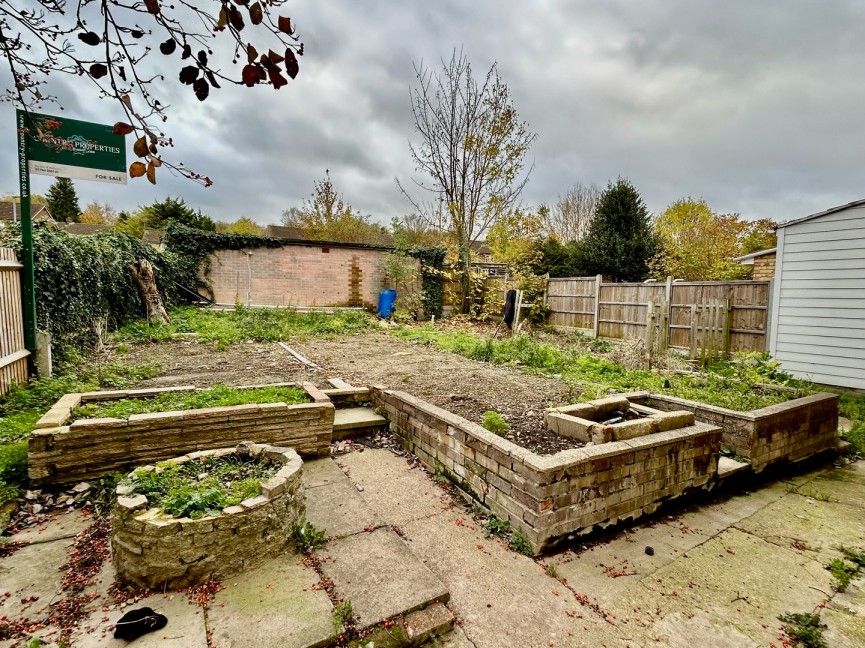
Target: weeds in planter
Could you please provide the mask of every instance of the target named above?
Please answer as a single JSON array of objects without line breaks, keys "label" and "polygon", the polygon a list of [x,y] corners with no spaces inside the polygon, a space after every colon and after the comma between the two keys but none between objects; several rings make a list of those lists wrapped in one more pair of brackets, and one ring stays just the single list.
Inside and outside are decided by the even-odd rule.
[{"label": "weeds in planter", "polygon": [[561,348],[523,335],[503,340],[491,340],[469,333],[439,331],[431,326],[397,328],[391,333],[404,339],[430,345],[471,358],[507,366],[518,366],[528,371],[561,377],[571,388],[577,400],[588,400],[616,392],[645,389],[742,411],[750,410],[785,401],[802,394],[755,385],[773,380],[785,385],[794,383],[806,393],[809,388],[807,383],[796,381],[780,372],[772,361],[762,354],[748,354],[745,359],[713,364],[710,372],[701,376],[674,375],[667,377],[659,373],[638,369],[628,369],[606,358],[599,357],[586,351],[582,343]]},{"label": "weeds in planter", "polygon": [[788,613],[777,617],[783,624],[783,630],[795,645],[807,648],[828,648],[823,635],[823,631],[827,626],[821,623],[819,614],[801,613]]},{"label": "weeds in planter", "polygon": [[833,589],[838,592],[844,592],[854,577],[858,572],[858,567],[850,564],[839,558],[834,558],[826,565],[826,569],[830,572],[834,580],[833,585]]},{"label": "weeds in planter", "polygon": [[159,507],[172,516],[196,519],[208,515],[218,515],[222,508],[236,505],[245,500],[260,494],[260,483],[276,473],[279,466],[231,454],[221,457],[208,457],[201,461],[191,461],[181,464],[166,462],[157,464],[156,470],[148,471],[140,469],[135,472],[135,479],[129,482],[135,492],[147,496],[151,507]]},{"label": "weeds in planter", "polygon": [[299,523],[292,524],[292,533],[298,548],[303,554],[310,554],[317,549],[323,546],[326,542],[326,531],[317,529],[313,524],[306,520],[303,520]]},{"label": "weeds in planter", "polygon": [[345,600],[337,603],[334,608],[333,613],[333,627],[336,634],[341,634],[348,631],[352,624],[353,610],[351,600]]},{"label": "weeds in planter", "polygon": [[498,435],[502,436],[510,429],[510,425],[506,421],[499,412],[491,411],[487,411],[483,413],[482,425],[485,429]]},{"label": "weeds in planter", "polygon": [[73,410],[73,418],[127,418],[134,414],[172,411],[251,404],[284,402],[290,405],[309,402],[309,395],[300,387],[267,387],[251,389],[240,389],[218,385],[208,389],[191,391],[167,392],[151,398],[132,398],[106,402],[94,402],[83,405]]},{"label": "weeds in planter", "polygon": [[115,344],[154,342],[168,340],[179,334],[192,333],[203,343],[214,342],[226,349],[231,344],[248,341],[269,342],[294,338],[302,339],[311,336],[327,336],[357,333],[371,326],[372,320],[365,312],[356,310],[337,310],[333,312],[300,313],[290,308],[248,308],[237,305],[233,311],[221,311],[187,307],[174,308],[170,314],[172,320],[170,324],[148,324],[141,320],[129,323],[111,337]]}]

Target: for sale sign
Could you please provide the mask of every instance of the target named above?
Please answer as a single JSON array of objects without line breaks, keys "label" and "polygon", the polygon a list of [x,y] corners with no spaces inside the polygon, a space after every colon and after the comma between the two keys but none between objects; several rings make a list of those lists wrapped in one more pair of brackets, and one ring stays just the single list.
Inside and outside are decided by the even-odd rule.
[{"label": "for sale sign", "polygon": [[114,134],[112,126],[17,110],[18,129],[29,134],[29,169],[31,173],[75,179],[100,181],[118,184],[127,184],[125,137]]}]

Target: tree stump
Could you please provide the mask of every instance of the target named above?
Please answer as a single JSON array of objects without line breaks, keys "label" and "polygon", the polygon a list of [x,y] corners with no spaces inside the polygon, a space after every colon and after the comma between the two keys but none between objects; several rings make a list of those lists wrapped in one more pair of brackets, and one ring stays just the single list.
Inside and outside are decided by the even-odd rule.
[{"label": "tree stump", "polygon": [[158,289],[152,266],[146,259],[140,259],[129,266],[133,278],[138,288],[141,297],[146,309],[146,315],[148,323],[155,321],[166,323],[170,323],[170,319],[164,307],[162,299]]}]

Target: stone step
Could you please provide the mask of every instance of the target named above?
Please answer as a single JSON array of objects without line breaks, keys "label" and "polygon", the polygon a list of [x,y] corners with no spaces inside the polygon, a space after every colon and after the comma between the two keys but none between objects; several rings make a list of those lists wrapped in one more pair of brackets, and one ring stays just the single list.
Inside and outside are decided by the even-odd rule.
[{"label": "stone step", "polygon": [[372,409],[365,407],[354,407],[336,410],[334,419],[332,440],[337,441],[352,437],[370,435],[380,430],[387,424],[387,420],[382,416],[375,413]]},{"label": "stone step", "polygon": [[750,463],[741,462],[730,457],[720,456],[718,463],[718,478],[722,480],[736,474],[750,470]]}]

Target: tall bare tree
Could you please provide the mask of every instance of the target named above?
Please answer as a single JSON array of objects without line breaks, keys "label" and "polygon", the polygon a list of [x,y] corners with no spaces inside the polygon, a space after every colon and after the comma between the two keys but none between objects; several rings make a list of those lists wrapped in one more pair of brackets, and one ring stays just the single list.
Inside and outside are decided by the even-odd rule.
[{"label": "tall bare tree", "polygon": [[463,308],[467,308],[470,288],[471,246],[494,222],[513,208],[528,179],[530,170],[525,168],[525,155],[537,136],[518,116],[506,84],[502,81],[494,63],[481,81],[473,76],[471,65],[462,51],[454,50],[449,62],[442,61],[442,70],[434,71],[422,63],[414,66],[418,84],[411,90],[412,112],[419,141],[410,143],[410,151],[417,171],[427,177],[413,182],[426,196],[418,200],[398,181],[399,186],[419,214],[423,215],[433,226],[437,226],[443,214],[449,232],[456,244],[462,277]]},{"label": "tall bare tree", "polygon": [[601,188],[594,184],[585,185],[578,182],[558,198],[557,202],[549,213],[547,226],[550,234],[554,235],[562,244],[583,238],[587,232],[602,192]]}]

